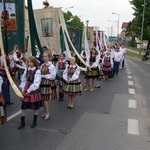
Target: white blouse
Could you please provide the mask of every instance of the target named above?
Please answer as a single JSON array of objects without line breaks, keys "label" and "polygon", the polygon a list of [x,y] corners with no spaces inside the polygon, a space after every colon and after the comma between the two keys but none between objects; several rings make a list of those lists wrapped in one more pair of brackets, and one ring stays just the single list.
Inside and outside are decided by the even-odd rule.
[{"label": "white blouse", "polygon": [[[31,85],[27,91],[28,93],[32,93],[30,92],[37,90],[39,88],[41,80],[41,71],[38,69],[35,74],[34,76],[34,80],[32,85]],[[27,71],[28,70],[34,70],[37,68],[35,67],[30,68],[32,67],[30,67],[26,69],[25,70],[22,77],[20,86],[19,86],[22,90],[23,91],[24,91],[25,85],[27,81],[26,77]]]},{"label": "white blouse", "polygon": [[112,69],[113,67],[113,60],[111,56],[112,55],[107,55],[109,56],[105,55],[102,60],[102,66],[103,66],[105,58],[109,58],[110,59],[111,67]]},{"label": "white blouse", "polygon": [[[70,81],[73,81],[78,79],[80,74],[80,70],[79,67],[78,67],[75,65],[72,66],[71,64],[70,67],[76,68],[74,73],[71,78]],[[63,73],[63,78],[66,82],[68,79],[68,66],[67,66]]]},{"label": "white blouse", "polygon": [[[49,74],[43,75],[40,76],[43,78],[45,78],[51,80],[55,80],[57,71],[56,68],[52,63],[53,62],[47,62],[46,65],[47,66],[49,70]],[[42,64],[40,69],[42,69],[42,66],[46,64],[45,63],[43,64]]]},{"label": "white blouse", "polygon": [[[100,58],[99,56],[100,55],[96,56],[96,60],[91,67],[91,68],[95,68],[98,67]],[[90,67],[89,63],[90,65],[90,58],[89,58],[87,59],[86,60],[86,66],[89,67]]]},{"label": "white blouse", "polygon": [[58,63],[61,62],[66,62],[66,66],[68,64],[64,58],[63,60],[59,60],[56,64],[56,69],[58,72]]},{"label": "white blouse", "polygon": [[121,58],[121,56],[120,52],[114,52],[113,59],[114,57],[114,61],[119,62],[120,62]]},{"label": "white blouse", "polygon": [[21,55],[20,59],[17,57],[17,52],[19,51],[15,50],[13,53],[13,59],[16,61],[20,61],[21,58],[23,57],[21,53]]}]

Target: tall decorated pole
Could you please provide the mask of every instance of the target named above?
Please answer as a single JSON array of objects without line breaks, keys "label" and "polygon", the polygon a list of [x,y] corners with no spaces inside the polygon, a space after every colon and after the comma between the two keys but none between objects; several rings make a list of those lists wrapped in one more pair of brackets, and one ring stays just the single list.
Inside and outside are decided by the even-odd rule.
[{"label": "tall decorated pole", "polygon": [[[7,60],[8,56],[8,44],[7,29],[7,25],[8,15],[8,11],[6,9],[6,0],[3,0],[3,13],[2,11],[3,15],[2,13],[2,18],[4,21],[4,25],[3,23],[4,27],[4,38],[3,43],[5,48],[5,52],[6,58],[5,57],[6,61],[6,65],[8,65],[8,60],[7,62],[8,58]],[[6,100],[7,98],[7,104],[13,104],[10,100],[10,89],[8,81],[6,81],[7,86],[6,84],[7,90],[7,95]]]},{"label": "tall decorated pole", "polygon": [[[17,95],[18,97],[23,98],[23,95],[22,94],[14,82],[10,74],[8,66],[8,63],[6,59],[8,55],[8,46],[7,27],[8,15],[8,11],[6,9],[6,0],[3,0],[3,9],[4,9],[2,13],[4,14],[2,14],[2,18],[4,21],[4,39],[2,33],[2,29],[0,26],[0,43],[2,56],[4,64],[4,68],[6,72],[7,78],[10,84]],[[10,97],[9,98],[9,102],[7,103],[12,104],[10,101]],[[7,94],[9,94],[9,97],[10,95],[9,90]],[[4,48],[4,43],[5,45],[5,51]],[[0,23],[1,25],[1,21],[0,19]]]}]

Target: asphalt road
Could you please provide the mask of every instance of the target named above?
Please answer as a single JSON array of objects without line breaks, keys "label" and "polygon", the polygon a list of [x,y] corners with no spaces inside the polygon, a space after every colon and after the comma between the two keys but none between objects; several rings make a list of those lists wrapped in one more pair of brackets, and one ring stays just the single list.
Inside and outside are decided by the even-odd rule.
[{"label": "asphalt road", "polygon": [[[31,130],[30,126],[32,122],[33,115],[33,111],[27,111],[26,122],[26,127],[18,131],[17,127],[20,122],[20,114],[10,120],[7,124],[0,127],[0,150],[71,150],[140,150],[149,150],[150,148],[150,108],[150,70],[150,64],[141,61],[127,56],[126,63],[128,64],[120,71],[119,76],[113,78],[106,81],[103,80],[100,89],[95,89],[94,92],[83,92],[82,96],[76,97],[75,106],[73,110],[65,109],[68,103],[66,96],[64,102],[60,102],[56,100],[50,102],[50,106],[51,116],[50,120],[45,121],[40,117],[43,111],[42,107],[39,113],[37,128]],[[7,106],[8,118],[19,111],[21,103],[11,89],[11,100],[15,104]],[[83,85],[84,87],[84,81],[82,80]]]}]

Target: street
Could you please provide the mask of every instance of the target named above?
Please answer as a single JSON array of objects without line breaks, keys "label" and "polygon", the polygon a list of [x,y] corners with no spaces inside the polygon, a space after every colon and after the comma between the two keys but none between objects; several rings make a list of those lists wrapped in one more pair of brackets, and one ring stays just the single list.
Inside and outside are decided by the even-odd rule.
[{"label": "street", "polygon": [[[150,89],[150,64],[143,62],[142,61],[131,57],[127,57],[125,68],[119,71],[119,75],[107,81],[103,80],[100,89],[96,89],[92,92],[83,91],[82,95],[76,98],[74,109],[67,109],[66,107],[68,103],[66,95],[65,97],[65,101],[61,102],[55,100],[50,102],[50,109],[51,115],[50,119],[46,121],[39,117],[43,114],[43,107],[40,110],[36,129],[31,129],[30,127],[33,117],[33,112],[29,110],[26,117],[26,127],[18,131],[17,127],[20,122],[20,108],[21,102],[11,89],[11,100],[15,104],[7,106],[7,112],[8,120],[7,124],[0,126],[0,150],[71,150],[150,150]],[[82,84],[84,88],[84,81],[82,78]],[[19,86],[19,81],[16,82]]]}]

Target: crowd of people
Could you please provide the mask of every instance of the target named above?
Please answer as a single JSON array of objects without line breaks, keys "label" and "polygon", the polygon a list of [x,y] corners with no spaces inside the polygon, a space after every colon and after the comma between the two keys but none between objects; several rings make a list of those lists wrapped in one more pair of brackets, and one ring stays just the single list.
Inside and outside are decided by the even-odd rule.
[{"label": "crowd of people", "polygon": [[[90,48],[90,55],[88,58],[84,49],[81,53],[81,56],[86,63],[86,66],[79,62],[78,65],[74,54],[68,59],[63,52],[58,55],[53,54],[46,46],[43,46],[43,53],[37,55],[37,57],[31,56],[25,59],[23,58],[21,54],[16,48],[11,57],[10,66],[12,75],[14,79],[17,71],[21,75],[18,77],[21,81],[19,88],[20,87],[24,98],[19,99],[22,101],[21,108],[21,121],[17,129],[21,129],[25,126],[26,110],[29,109],[33,110],[33,121],[30,128],[35,128],[37,124],[38,110],[39,112],[40,107],[44,107],[42,117],[44,120],[48,120],[50,117],[49,101],[56,99],[63,102],[65,93],[68,97],[68,105],[65,107],[68,109],[73,109],[76,96],[82,94],[82,85],[80,79],[83,77],[85,86],[83,90],[93,92],[95,88],[100,88],[100,84],[102,79],[107,80],[119,74],[119,70],[124,67],[124,60],[126,52],[124,46],[117,43],[111,44],[101,50],[97,50],[94,48]],[[0,74],[0,125],[6,123],[6,100],[5,100],[2,86],[5,81],[3,75],[3,71]],[[25,67],[24,71],[22,68],[18,69],[15,64],[17,63]],[[80,66],[87,68],[83,71],[83,75],[84,76],[80,76],[81,70]],[[0,68],[3,67],[1,58]]]}]

